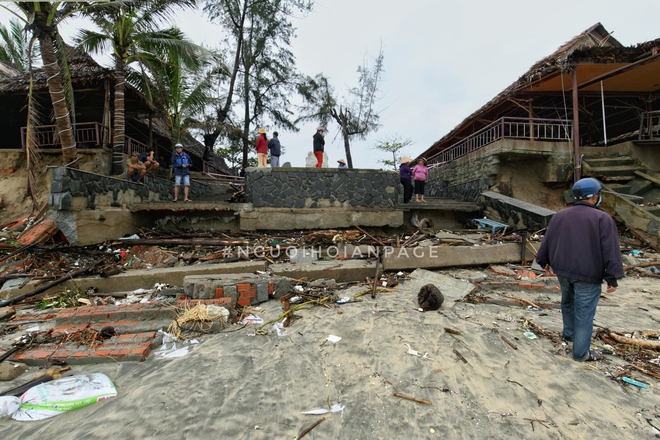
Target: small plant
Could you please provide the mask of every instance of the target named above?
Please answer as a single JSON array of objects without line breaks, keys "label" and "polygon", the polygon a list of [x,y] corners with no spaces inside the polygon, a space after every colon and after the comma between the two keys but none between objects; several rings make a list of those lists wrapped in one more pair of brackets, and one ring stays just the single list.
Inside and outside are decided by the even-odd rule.
[{"label": "small plant", "polygon": [[52,295],[43,298],[39,304],[39,309],[43,310],[48,309],[60,309],[80,306],[79,299],[88,298],[88,295],[77,287],[72,291],[69,289],[63,287],[59,293]]}]

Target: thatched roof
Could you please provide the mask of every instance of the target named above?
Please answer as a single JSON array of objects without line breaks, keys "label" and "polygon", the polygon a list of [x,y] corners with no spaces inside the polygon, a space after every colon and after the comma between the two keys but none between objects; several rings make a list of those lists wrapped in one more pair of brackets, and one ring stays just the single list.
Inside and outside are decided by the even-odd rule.
[{"label": "thatched roof", "polygon": [[21,73],[21,71],[16,69],[12,66],[2,61],[0,61],[0,78],[10,78],[15,76]]},{"label": "thatched roof", "polygon": [[568,41],[551,54],[534,64],[525,74],[480,108],[466,118],[446,135],[432,145],[423,155],[428,157],[438,153],[450,145],[449,140],[458,137],[458,133],[478,120],[484,117],[487,112],[515,96],[517,92],[535,82],[553,75],[558,75],[562,72],[570,71],[572,64],[591,63],[631,63],[660,44],[660,39],[647,42],[628,47],[624,46],[612,36],[601,24],[597,23],[580,34]]},{"label": "thatched roof", "polygon": [[[72,82],[75,87],[87,86],[97,84],[101,81],[114,78],[112,69],[105,68],[96,63],[92,57],[83,51],[69,47],[67,56]],[[30,72],[19,72],[12,76],[0,77],[0,94],[27,92],[29,88],[30,78]],[[33,70],[34,90],[40,90],[47,89],[47,76],[44,68],[38,68]]]}]

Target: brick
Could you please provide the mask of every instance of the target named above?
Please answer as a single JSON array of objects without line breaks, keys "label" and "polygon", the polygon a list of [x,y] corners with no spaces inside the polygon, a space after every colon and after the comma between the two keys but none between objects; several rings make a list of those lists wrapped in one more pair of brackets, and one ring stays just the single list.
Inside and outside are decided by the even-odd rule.
[{"label": "brick", "polygon": [[253,284],[243,283],[239,283],[235,285],[239,294],[243,294],[245,298],[256,298],[256,286]]},{"label": "brick", "polygon": [[24,245],[33,244],[42,244],[55,235],[59,230],[56,225],[55,219],[47,218],[38,223],[20,237],[19,236],[18,242]]},{"label": "brick", "polygon": [[224,294],[224,288],[222,287],[216,287],[215,292],[215,298],[222,298]]},{"label": "brick", "polygon": [[269,296],[273,296],[274,294],[274,284],[273,282],[269,282],[268,285],[268,294]]}]

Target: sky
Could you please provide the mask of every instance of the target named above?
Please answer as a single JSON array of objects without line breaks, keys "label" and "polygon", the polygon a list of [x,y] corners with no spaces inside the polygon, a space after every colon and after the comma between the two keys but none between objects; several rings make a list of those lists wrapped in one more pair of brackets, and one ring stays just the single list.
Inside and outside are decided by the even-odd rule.
[{"label": "sky", "polygon": [[[564,43],[598,22],[625,46],[660,38],[660,0],[579,0],[556,0],[545,2],[516,0],[316,0],[313,13],[293,19],[298,34],[292,46],[299,70],[308,75],[325,74],[340,95],[345,95],[346,90],[357,85],[357,67],[378,54],[381,43],[384,54],[384,67],[376,108],[380,114],[381,128],[363,141],[354,140],[350,145],[354,168],[383,168],[382,159],[391,159],[391,154],[373,149],[378,142],[398,136],[413,143],[401,152],[415,158],[468,116],[515,81],[536,62],[549,55]],[[305,166],[305,159],[311,150],[316,123],[304,123],[298,133],[291,133],[272,125],[268,126],[268,136],[279,130],[279,138],[286,151],[279,162],[289,162],[294,166]],[[195,42],[217,47],[221,36],[219,28],[206,20],[200,12],[177,14],[177,25]],[[329,157],[329,167],[336,167],[336,160],[345,158],[343,142],[336,124],[329,123],[325,150]],[[0,10],[0,19],[7,23],[7,15]]]}]

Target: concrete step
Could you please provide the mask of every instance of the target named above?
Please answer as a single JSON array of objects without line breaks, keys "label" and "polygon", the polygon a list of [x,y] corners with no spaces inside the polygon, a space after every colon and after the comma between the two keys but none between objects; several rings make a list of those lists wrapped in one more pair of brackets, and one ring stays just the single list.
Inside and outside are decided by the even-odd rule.
[{"label": "concrete step", "polygon": [[583,163],[591,167],[602,167],[619,166],[634,165],[638,165],[637,159],[627,156],[621,157],[587,157],[583,158]]},{"label": "concrete step", "polygon": [[588,167],[584,169],[584,175],[596,177],[608,181],[612,181],[631,180],[635,178],[635,171],[644,171],[647,169],[638,165],[623,165],[621,166]]}]

